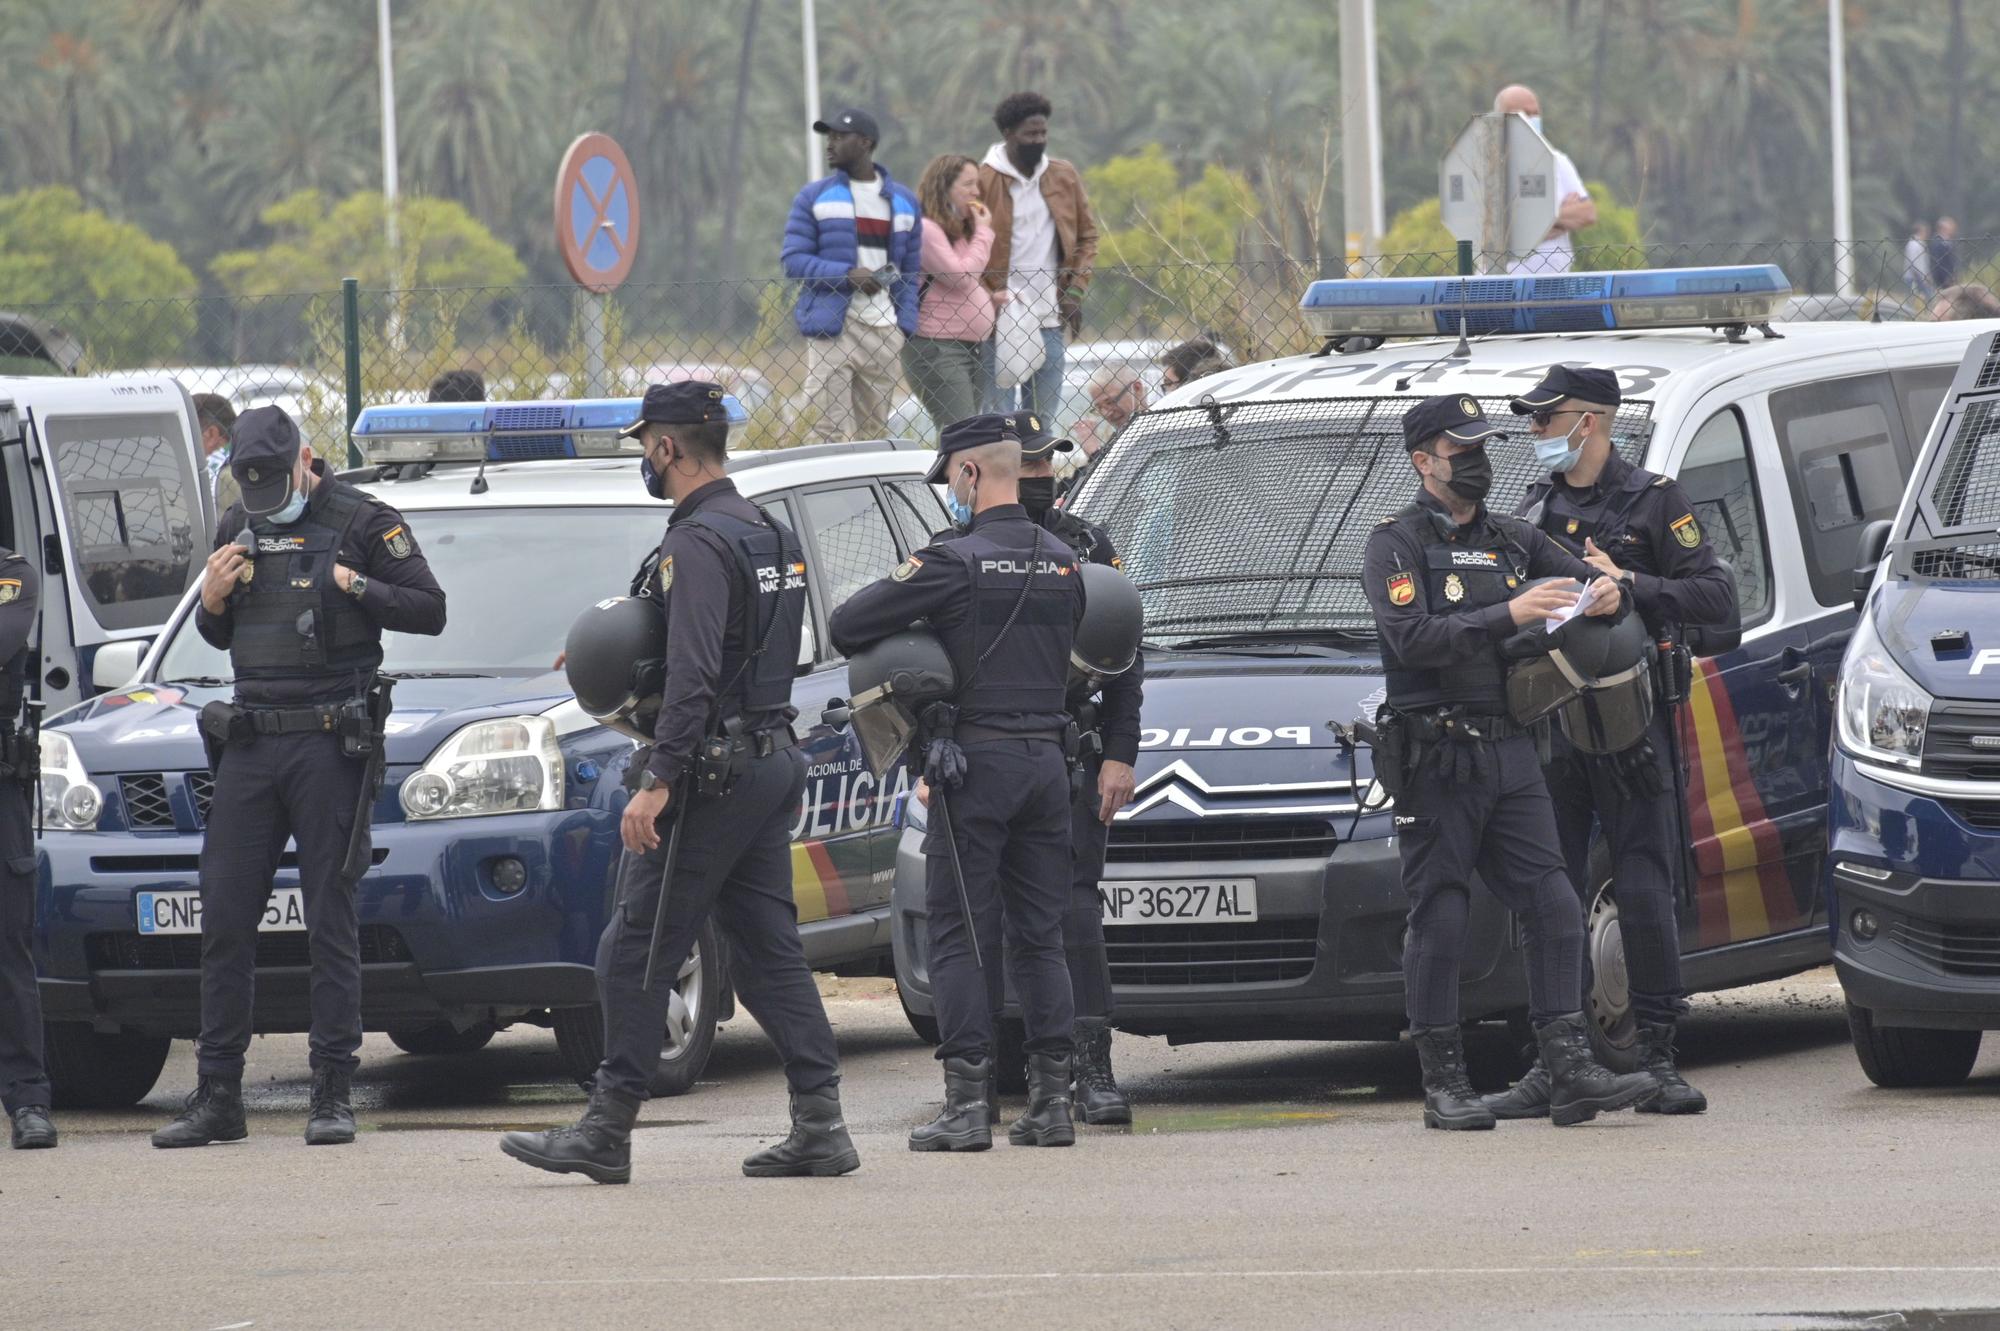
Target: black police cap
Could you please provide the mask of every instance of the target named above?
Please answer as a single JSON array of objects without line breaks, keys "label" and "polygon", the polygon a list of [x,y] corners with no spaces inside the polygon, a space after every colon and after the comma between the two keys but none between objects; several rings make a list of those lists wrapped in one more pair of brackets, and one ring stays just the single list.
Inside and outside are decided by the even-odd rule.
[{"label": "black police cap", "polygon": [[943,481],[951,455],[1000,442],[1022,443],[1013,414],[987,413],[966,418],[947,424],[941,433],[936,458],[926,476],[927,481],[934,484]]},{"label": "black police cap", "polygon": [[302,443],[296,425],[283,410],[275,405],[250,409],[238,417],[232,436],[229,466],[240,487],[242,505],[248,515],[259,516],[280,510],[291,500],[293,473]]},{"label": "black police cap", "polygon": [[1452,394],[1426,398],[1407,410],[1402,419],[1406,448],[1411,451],[1422,449],[1439,434],[1446,434],[1459,443],[1477,443],[1502,434],[1501,430],[1487,419],[1479,402],[1469,395]]},{"label": "black police cap", "polygon": [[1047,420],[1036,411],[1020,411],[1011,415],[1015,433],[1020,439],[1024,460],[1038,460],[1057,452],[1069,452],[1076,446],[1070,439],[1056,435],[1049,429]]},{"label": "black police cap", "polygon": [[619,432],[622,437],[636,436],[646,424],[698,424],[727,422],[729,418],[725,390],[718,384],[709,381],[689,380],[650,386],[645,392],[639,418]]},{"label": "black police cap", "polygon": [[1515,415],[1523,415],[1550,407],[1566,399],[1574,399],[1615,408],[1621,401],[1621,391],[1616,376],[1609,371],[1592,367],[1557,365],[1550,368],[1541,381],[1531,389],[1510,401],[1511,408]]}]

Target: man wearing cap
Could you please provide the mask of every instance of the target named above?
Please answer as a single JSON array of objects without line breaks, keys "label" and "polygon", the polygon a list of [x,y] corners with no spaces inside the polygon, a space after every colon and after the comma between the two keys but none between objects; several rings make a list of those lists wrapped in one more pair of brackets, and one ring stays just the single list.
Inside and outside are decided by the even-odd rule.
[{"label": "man wearing cap", "polygon": [[[1656,666],[1660,700],[1643,742],[1622,754],[1584,755],[1557,728],[1547,775],[1569,877],[1586,902],[1597,886],[1589,870],[1593,822],[1608,845],[1641,1063],[1661,1084],[1664,1092],[1640,1111],[1686,1115],[1704,1111],[1707,1101],[1678,1072],[1673,1045],[1674,1027],[1687,1006],[1680,966],[1676,878],[1687,836],[1683,828],[1671,701],[1684,693],[1686,628],[1724,627],[1736,613],[1734,582],[1704,536],[1679,483],[1633,466],[1614,451],[1612,427],[1622,394],[1616,377],[1604,369],[1558,365],[1512,404],[1513,412],[1530,417],[1536,461],[1551,474],[1531,487],[1516,512],[1566,551],[1627,588],[1653,639],[1664,648]],[[1548,1113],[1548,1073],[1539,1063],[1512,1090],[1487,1102],[1500,1118],[1532,1117]]]},{"label": "man wearing cap", "polygon": [[1426,1126],[1447,1129],[1493,1128],[1495,1119],[1469,1085],[1460,1033],[1459,981],[1473,872],[1525,924],[1530,1014],[1553,1081],[1553,1121],[1562,1126],[1633,1105],[1658,1089],[1645,1073],[1616,1077],[1593,1060],[1582,1016],[1583,925],[1581,911],[1556,846],[1556,830],[1532,735],[1506,719],[1504,644],[1519,632],[1579,603],[1578,592],[1537,578],[1589,579],[1587,614],[1618,615],[1627,609],[1619,588],[1523,521],[1490,513],[1483,504],[1493,475],[1485,443],[1499,433],[1469,395],[1426,398],[1403,415],[1404,438],[1421,485],[1413,503],[1374,526],[1366,543],[1363,580],[1382,641],[1387,697],[1378,718],[1377,777],[1395,792],[1395,826],[1410,911],[1403,963],[1409,1025],[1422,1062]]},{"label": "man wearing cap", "polygon": [[236,700],[207,704],[200,721],[216,776],[200,862],[202,984],[197,1087],[174,1122],[153,1135],[155,1147],[195,1146],[247,1136],[240,1085],[251,1032],[257,934],[286,840],[295,841],[310,955],[312,1093],[306,1141],[341,1145],[355,1138],[349,1088],[361,1039],[356,879],[346,866],[369,858],[364,792],[379,775],[379,765],[349,751],[381,736],[375,685],[385,630],[436,636],[445,626],[446,600],[403,517],[384,502],[342,483],[302,442],[294,422],[278,407],[259,407],[237,418],[229,464],[241,496],[222,516],[200,588],[196,627],[208,643],[231,654]]},{"label": "man wearing cap", "polygon": [[[636,754],[628,772],[615,912],[599,943],[596,967],[604,1017],[605,1054],[580,1121],[548,1132],[509,1132],[500,1141],[503,1152],[537,1168],[616,1184],[630,1181],[630,1134],[659,1064],[674,981],[711,913],[729,942],[735,992],[781,1052],[790,1091],[791,1136],[743,1161],[746,1176],[840,1175],[858,1168],[859,1160],[840,1113],[838,1051],[799,937],[792,888],[791,826],[804,789],[806,765],[793,737],[791,691],[803,633],[807,569],[797,536],[743,496],[725,473],[731,401],[714,382],[690,381],[649,387],[638,419],[623,432],[642,444],[641,476],[650,497],[674,503],[656,565],[640,592],[659,606],[666,627],[665,690],[651,746]],[[723,752],[702,761],[729,774],[717,786],[689,775],[711,739]]]},{"label": "man wearing cap", "polygon": [[977,1151],[992,1144],[987,1087],[993,1064],[993,1014],[1001,1002],[998,947],[1004,932],[1006,963],[1023,1014],[1030,1094],[1029,1110],[1008,1131],[1015,1145],[1068,1146],[1076,1139],[1070,1108],[1073,1002],[1064,956],[1062,918],[1071,880],[1069,775],[1064,748],[1066,691],[1074,633],[1085,604],[1075,551],[1030,518],[1021,501],[1022,441],[1015,418],[990,413],[947,425],[927,481],[946,485],[956,534],[934,542],[836,608],[829,622],[833,644],[847,656],[925,620],[952,658],[958,683],[953,716],[927,711],[925,771],[933,811],[925,844],[929,972],[936,1004],[947,1099],[937,1119],[910,1134],[913,1151]]},{"label": "man wearing cap", "polygon": [[872,155],[881,135],[874,119],[864,111],[849,109],[813,125],[826,139],[826,157],[833,174],[809,184],[796,196],[785,229],[781,252],[785,275],[801,283],[795,310],[795,324],[808,343],[808,370],[802,403],[811,437],[826,440],[873,439],[885,436],[890,401],[900,380],[900,354],[905,339],[916,331],[921,283],[921,207],[912,191],[894,182]]},{"label": "man wearing cap", "polygon": [[[1111,1064],[1113,999],[1099,890],[1111,819],[1133,797],[1145,667],[1141,654],[1131,668],[1105,683],[1100,696],[1068,697],[1069,711],[1080,732],[1080,777],[1071,806],[1071,873],[1069,897],[1062,916],[1063,941],[1075,1008],[1073,1085],[1076,1110],[1087,1124],[1129,1124],[1131,1103],[1116,1083]],[[1037,412],[1023,411],[1013,417],[1023,452],[1019,495],[1029,517],[1074,550],[1081,560],[1122,570],[1122,563],[1107,531],[1055,504],[1055,455],[1075,450],[1071,440],[1053,435]]]}]

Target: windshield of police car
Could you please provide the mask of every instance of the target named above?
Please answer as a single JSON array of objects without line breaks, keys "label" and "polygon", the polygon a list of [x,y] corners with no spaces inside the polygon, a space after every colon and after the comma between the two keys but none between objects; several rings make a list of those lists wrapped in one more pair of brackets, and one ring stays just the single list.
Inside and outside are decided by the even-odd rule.
[{"label": "windshield of police car", "polygon": [[[390,632],[384,635],[386,672],[528,675],[550,671],[578,612],[599,599],[626,594],[639,563],[663,538],[670,509],[657,504],[642,508],[515,508],[408,511],[423,554],[447,597],[447,624],[441,636],[429,637]],[[200,638],[191,612],[180,621],[160,662],[159,680],[232,677],[229,657]]]},{"label": "windshield of police car", "polygon": [[[1148,639],[1165,643],[1217,635],[1372,635],[1375,621],[1359,580],[1365,542],[1373,525],[1412,502],[1419,486],[1401,433],[1401,417],[1414,395],[1194,405],[1137,416],[1096,469],[1075,502],[1078,514],[1106,526],[1146,604]],[[1532,480],[1547,473],[1534,464],[1525,420],[1513,417],[1504,398],[1481,398],[1486,414],[1510,433],[1489,448],[1495,475],[1489,506],[1510,513]],[[1636,462],[1643,453],[1651,404],[1627,401],[1614,424],[1614,440],[1622,455]]]}]

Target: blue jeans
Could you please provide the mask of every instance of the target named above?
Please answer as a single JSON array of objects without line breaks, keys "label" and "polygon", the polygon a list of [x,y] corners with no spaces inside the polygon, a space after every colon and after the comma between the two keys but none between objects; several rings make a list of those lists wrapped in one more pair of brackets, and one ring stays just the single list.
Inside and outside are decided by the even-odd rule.
[{"label": "blue jeans", "polygon": [[1059,327],[1042,330],[1046,358],[1027,383],[1015,388],[1000,388],[996,382],[996,358],[994,340],[990,338],[983,344],[982,367],[982,410],[988,412],[1009,412],[1017,410],[1031,410],[1052,418],[1061,403],[1063,394],[1066,344],[1064,330]]}]

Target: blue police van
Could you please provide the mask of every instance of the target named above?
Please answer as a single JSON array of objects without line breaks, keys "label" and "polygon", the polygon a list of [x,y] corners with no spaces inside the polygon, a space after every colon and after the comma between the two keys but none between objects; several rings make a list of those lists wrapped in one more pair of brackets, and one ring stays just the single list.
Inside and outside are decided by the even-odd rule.
[{"label": "blue police van", "polygon": [[2000,333],[1985,331],[1968,348],[1893,519],[1873,523],[1864,539],[1856,593],[1861,616],[1840,670],[1829,820],[1828,922],[1856,1055],[1871,1082],[1890,1087],[1951,1085],[1967,1079],[1986,1029],[2000,1029]]},{"label": "blue police van", "polygon": [[[582,713],[554,663],[578,609],[626,590],[634,569],[661,538],[670,509],[644,494],[635,447],[613,432],[639,413],[637,399],[369,407],[354,432],[371,465],[344,476],[404,512],[447,594],[450,622],[441,637],[385,634],[385,671],[397,677],[384,786],[373,811],[373,863],[358,885],[364,1026],[416,1054],[472,1053],[512,1023],[550,1025],[569,1074],[585,1080],[602,1056],[593,957],[610,910],[631,741]],[[129,1105],[152,1089],[173,1040],[199,1032],[199,854],[213,786],[195,721],[203,703],[231,693],[230,660],[196,633],[189,579],[172,584],[164,629],[98,648],[89,664],[99,693],[51,720],[45,739],[37,949],[52,1078],[61,1104]],[[895,810],[909,778],[874,779],[853,736],[819,722],[829,699],[847,695],[845,663],[827,644],[827,610],[922,546],[947,519],[923,473],[931,454],[906,443],[849,443],[736,455],[728,468],[739,489],[800,532],[809,564],[808,613],[795,697],[809,780],[792,835],[795,894],[809,963],[822,970],[885,973]],[[707,930],[674,984],[655,1095],[684,1093],[701,1073],[718,1023],[734,1014],[726,944]],[[307,1029],[307,950],[293,850],[286,850],[259,940],[254,1022],[260,1034]],[[207,531],[182,541],[206,549]]]}]

